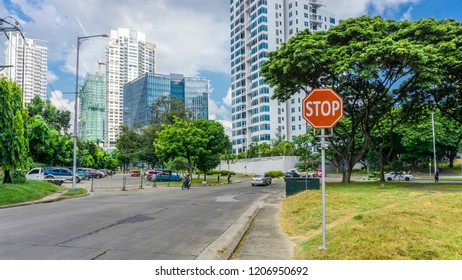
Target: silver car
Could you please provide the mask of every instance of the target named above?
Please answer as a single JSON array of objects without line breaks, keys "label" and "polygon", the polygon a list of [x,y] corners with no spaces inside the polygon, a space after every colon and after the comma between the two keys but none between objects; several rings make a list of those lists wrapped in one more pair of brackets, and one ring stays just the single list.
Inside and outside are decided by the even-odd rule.
[{"label": "silver car", "polygon": [[269,175],[265,173],[266,174],[258,174],[254,176],[251,178],[251,182],[252,186],[261,185],[270,185],[272,181],[272,179]]}]

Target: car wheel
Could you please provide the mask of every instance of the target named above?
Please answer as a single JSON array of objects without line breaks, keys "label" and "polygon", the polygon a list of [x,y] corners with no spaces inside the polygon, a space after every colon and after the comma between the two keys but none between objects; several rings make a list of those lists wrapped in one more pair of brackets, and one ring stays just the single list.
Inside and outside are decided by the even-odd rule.
[{"label": "car wheel", "polygon": [[392,179],[393,178],[389,177],[385,180],[390,181],[392,181]]},{"label": "car wheel", "polygon": [[78,177],[76,177],[76,183],[80,183],[80,178]]},{"label": "car wheel", "polygon": [[405,181],[410,181],[410,178],[409,177],[405,177]]},{"label": "car wheel", "polygon": [[102,177],[99,175],[97,175],[96,178],[99,179]]}]

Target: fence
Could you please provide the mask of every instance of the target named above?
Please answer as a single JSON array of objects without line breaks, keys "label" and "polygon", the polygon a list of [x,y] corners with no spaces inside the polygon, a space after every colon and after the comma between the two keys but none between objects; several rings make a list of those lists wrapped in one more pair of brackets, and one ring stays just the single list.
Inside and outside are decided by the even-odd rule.
[{"label": "fence", "polygon": [[[129,175],[121,174],[117,174],[109,177],[99,179],[93,178],[88,181],[81,181],[78,187],[87,188],[92,192],[98,190],[117,190],[126,191],[130,189],[141,189],[149,187],[157,187],[160,183],[146,180],[143,176],[136,177],[132,177]],[[169,181],[161,184],[168,186],[170,185]]]}]

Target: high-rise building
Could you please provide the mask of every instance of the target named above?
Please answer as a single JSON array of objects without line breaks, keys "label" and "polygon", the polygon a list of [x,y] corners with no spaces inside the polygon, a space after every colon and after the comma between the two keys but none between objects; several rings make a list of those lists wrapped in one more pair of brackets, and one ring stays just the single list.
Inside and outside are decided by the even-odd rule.
[{"label": "high-rise building", "polygon": [[156,73],[156,47],[153,43],[146,42],[146,37],[144,33],[132,29],[120,28],[117,30],[111,30],[111,34],[109,42],[106,48],[106,114],[105,137],[105,148],[111,150],[115,148],[115,144],[119,134],[119,128],[123,121],[123,85],[147,73]]},{"label": "high-rise building", "polygon": [[282,103],[276,100],[271,100],[274,91],[264,80],[260,73],[260,67],[268,58],[268,52],[277,50],[291,37],[303,30],[308,29],[312,31],[327,30],[336,24],[335,16],[322,10],[324,6],[321,0],[230,0],[231,78],[232,104],[232,143],[233,153],[239,153],[245,151],[253,141],[269,141],[279,136],[291,140],[298,135],[306,133],[307,127],[306,123],[301,116],[301,101],[305,95],[301,93],[294,96],[289,101]]},{"label": "high-rise building", "polygon": [[106,91],[105,76],[99,71],[94,74],[87,73],[84,81],[79,91],[80,113],[80,122],[79,135],[80,139],[92,141],[99,143],[105,139],[104,131],[106,114]]},{"label": "high-rise building", "polygon": [[135,125],[148,126],[152,116],[151,105],[162,97],[175,98],[184,102],[186,106],[192,111],[196,119],[208,119],[208,109],[209,83],[208,79],[201,77],[185,77],[180,74],[173,74],[167,75],[148,73],[124,85],[124,122],[129,128],[133,128]]},{"label": "high-rise building", "polygon": [[23,103],[29,103],[37,94],[44,100],[46,99],[47,85],[47,73],[48,69],[47,65],[48,59],[48,43],[45,41],[37,39],[24,38],[17,32],[6,32],[7,38],[5,52],[6,57],[5,64],[13,66],[4,69],[5,75],[17,83],[23,90]]}]

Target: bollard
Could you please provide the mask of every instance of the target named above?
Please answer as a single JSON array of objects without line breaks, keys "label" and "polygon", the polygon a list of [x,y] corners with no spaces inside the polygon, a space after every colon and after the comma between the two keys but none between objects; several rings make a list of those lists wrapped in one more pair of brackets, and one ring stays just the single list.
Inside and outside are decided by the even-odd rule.
[{"label": "bollard", "polygon": [[141,184],[139,188],[139,189],[143,189],[143,178],[142,174],[140,174],[141,180]]},{"label": "bollard", "polygon": [[91,188],[90,192],[94,192],[93,188],[94,186],[94,178],[92,175],[92,177],[91,181],[92,179],[91,184]]},{"label": "bollard", "polygon": [[123,186],[122,191],[126,191],[126,177],[123,177]]}]

